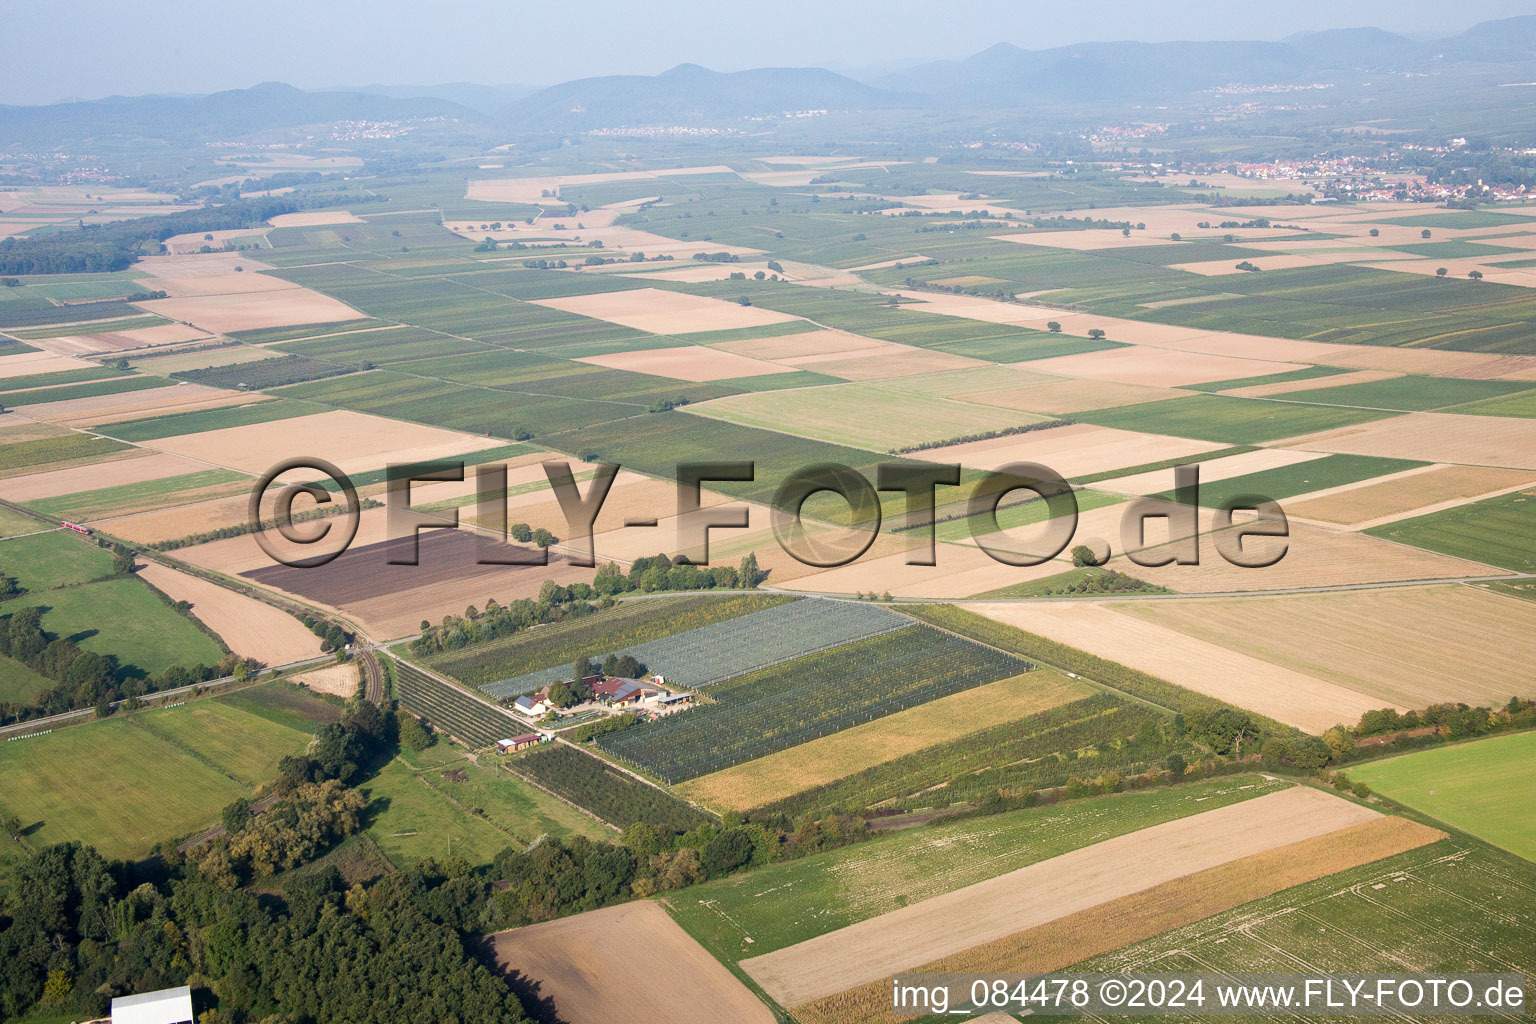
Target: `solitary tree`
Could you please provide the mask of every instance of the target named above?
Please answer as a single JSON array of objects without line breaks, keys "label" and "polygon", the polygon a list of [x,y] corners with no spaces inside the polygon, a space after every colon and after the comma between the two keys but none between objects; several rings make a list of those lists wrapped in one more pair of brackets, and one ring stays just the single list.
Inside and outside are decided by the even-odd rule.
[{"label": "solitary tree", "polygon": [[1058,322],[1053,320],[1047,322],[1047,330],[1052,333],[1060,333],[1062,329],[1062,325]]},{"label": "solitary tree", "polygon": [[1431,238],[1431,232],[1428,228],[1421,231],[1421,239],[1427,239]]},{"label": "solitary tree", "polygon": [[1435,273],[1438,278],[1443,278],[1447,276],[1448,272],[1448,268],[1444,267],[1440,267],[1436,269]]},{"label": "solitary tree", "polygon": [[1093,328],[1088,331],[1088,337],[1093,340],[1103,340],[1106,336],[1106,330],[1099,328]]},{"label": "solitary tree", "polygon": [[1469,272],[1469,278],[1475,281],[1479,281],[1483,279],[1483,273],[1479,270],[1475,270]]}]

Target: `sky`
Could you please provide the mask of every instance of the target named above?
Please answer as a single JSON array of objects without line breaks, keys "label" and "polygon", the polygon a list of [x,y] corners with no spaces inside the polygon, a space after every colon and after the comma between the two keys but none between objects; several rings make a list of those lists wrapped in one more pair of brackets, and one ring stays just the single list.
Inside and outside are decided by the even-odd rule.
[{"label": "sky", "polygon": [[1117,0],[1065,3],[1028,0],[590,0],[562,3],[515,0],[267,0],[256,5],[162,0],[130,5],[118,0],[0,0],[0,15],[13,68],[0,84],[0,104],[36,104],[117,94],[203,93],[279,80],[304,88],[461,82],[542,86],[597,74],[654,74],[686,61],[725,71],[764,66],[822,66],[848,73],[967,56],[1002,40],[1031,50],[1095,40],[1281,39],[1298,32],[1369,25],[1425,38],[1455,34],[1480,21],[1533,12],[1531,0],[1487,0],[1465,5],[1435,0],[1287,0],[1283,3]]}]

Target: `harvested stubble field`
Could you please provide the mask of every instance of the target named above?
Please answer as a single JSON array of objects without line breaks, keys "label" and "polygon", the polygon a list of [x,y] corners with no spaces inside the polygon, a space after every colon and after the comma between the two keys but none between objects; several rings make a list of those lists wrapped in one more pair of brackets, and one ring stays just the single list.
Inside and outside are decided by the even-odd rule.
[{"label": "harvested stubble field", "polygon": [[1446,747],[1431,749],[1359,766],[1350,770],[1350,778],[1367,783],[1376,792],[1477,836],[1530,861],[1536,861],[1536,799],[1529,785],[1530,767],[1536,763],[1536,732],[1491,737]]},{"label": "harvested stubble field", "polygon": [[[1200,540],[1200,565],[1146,566],[1114,562],[1110,564],[1177,593],[1197,594],[1296,589],[1394,581],[1431,581],[1498,576],[1505,573],[1488,565],[1381,541],[1361,533],[1341,532],[1291,521],[1288,539],[1253,537],[1244,541],[1243,547],[1250,557],[1272,555],[1283,545],[1286,552],[1274,565],[1250,569],[1231,564],[1215,550],[1214,535],[1205,533]],[[1166,554],[1153,548],[1146,557]]]},{"label": "harvested stubble field", "polygon": [[139,483],[196,472],[208,468],[205,464],[166,454],[139,451],[134,457],[118,459],[105,463],[44,472],[9,478],[6,485],[6,499],[24,503],[60,496]]},{"label": "harvested stubble field", "polygon": [[168,567],[157,562],[142,563],[138,575],[174,600],[190,602],[193,615],[221,638],[232,651],[272,667],[317,657],[321,654],[319,638],[295,618],[265,603],[227,589],[209,581]]},{"label": "harvested stubble field", "polygon": [[[1320,733],[1337,723],[1355,723],[1366,711],[1385,706],[1382,700],[1335,683],[1167,628],[1135,615],[1134,602],[1117,605],[1073,602],[1069,604],[978,604],[970,607],[979,614],[1111,660],[1312,733]],[[1200,601],[1196,613],[1206,605]]]},{"label": "harvested stubble field", "polygon": [[892,392],[879,385],[855,384],[733,395],[689,407],[690,413],[750,426],[790,433],[880,452],[1043,422],[1045,417],[984,407],[937,397]]},{"label": "harvested stubble field", "polygon": [[648,288],[637,288],[620,291],[534,300],[537,304],[659,335],[670,335],[761,326],[792,321],[795,317],[772,310],[677,292]]},{"label": "harvested stubble field", "polygon": [[1211,868],[1358,825],[1379,817],[1374,811],[1304,786],[1293,788],[1117,837],[741,962],[742,968],[783,1006],[798,1006],[1058,919]]},{"label": "harvested stubble field", "polygon": [[963,691],[683,783],[675,790],[690,799],[718,809],[749,810],[915,752],[996,725],[1016,721],[1091,693],[1088,687],[1048,668],[1038,670]]},{"label": "harvested stubble field", "polygon": [[[1188,874],[924,964],[921,970],[946,973],[987,972],[1037,973],[1056,970],[1184,926],[1256,900],[1438,842],[1445,834],[1406,819],[1378,817],[1332,832],[1280,845]],[[885,1019],[889,1012],[888,984],[880,980],[795,1007],[796,1017],[811,1024],[862,1024]],[[1269,947],[1251,970],[1275,969],[1275,948],[1294,950],[1295,944],[1285,943]],[[1185,970],[1210,970],[1211,958],[1191,961]],[[1157,960],[1159,971],[1172,970],[1167,959]],[[1351,959],[1335,965],[1335,970],[1359,964]]]},{"label": "harvested stubble field", "polygon": [[[716,961],[654,902],[637,901],[491,936],[497,960],[516,990],[532,992],[557,1004],[563,1019],[574,1021],[670,1021],[679,1024],[710,1024],[725,1020],[747,1024],[772,1024],[778,1018],[740,981]],[[608,970],[608,960],[590,955],[595,948],[608,947],[641,950],[664,970],[653,971],[644,984],[635,984],[627,971]]]},{"label": "harvested stubble field", "polygon": [[1463,466],[1440,465],[1384,480],[1338,489],[1327,494],[1286,503],[1287,515],[1360,528],[1402,518],[1421,510],[1426,514],[1440,506],[1451,507],[1486,496],[1536,483],[1536,477],[1529,471]]},{"label": "harvested stubble field", "polygon": [[255,474],[264,473],[270,466],[297,453],[321,456],[348,473],[381,468],[386,462],[405,463],[440,459],[501,445],[502,441],[355,412],[341,410],[156,438],[151,445],[161,450]]},{"label": "harvested stubble field", "polygon": [[[1176,631],[1191,643],[1206,643],[1360,693],[1378,704],[1417,708],[1444,702],[1463,702],[1480,706],[1505,703],[1512,696],[1536,696],[1530,665],[1536,662],[1536,606],[1467,586],[1450,585],[1198,601],[1128,602],[1108,606],[1117,617],[1129,617]],[[1341,709],[1339,721],[1355,724]]]},{"label": "harvested stubble field", "polygon": [[784,366],[703,346],[694,345],[671,348],[647,349],[592,356],[579,357],[577,361],[607,368],[695,382],[724,380],[784,373]]},{"label": "harvested stubble field", "polygon": [[1348,428],[1293,437],[1283,443],[1288,447],[1321,451],[1424,460],[1431,462],[1536,470],[1536,420],[1442,413],[1413,413]]},{"label": "harvested stubble field", "polygon": [[1265,374],[1292,372],[1303,368],[1300,364],[1248,359],[1131,345],[1123,348],[1033,361],[1028,364],[1029,370],[1068,377],[1159,387],[1171,387]]},{"label": "harvested stubble field", "polygon": [[1036,462],[1047,466],[1069,480],[1101,472],[1144,465],[1222,449],[1226,444],[1080,423],[1028,433],[946,446],[915,453],[914,457],[941,463],[959,463],[968,467],[991,470],[1013,462]]}]

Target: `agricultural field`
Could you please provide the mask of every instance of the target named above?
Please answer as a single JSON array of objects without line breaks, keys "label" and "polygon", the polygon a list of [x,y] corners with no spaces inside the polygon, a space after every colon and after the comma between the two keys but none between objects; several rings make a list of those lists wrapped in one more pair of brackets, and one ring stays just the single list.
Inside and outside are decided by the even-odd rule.
[{"label": "agricultural field", "polygon": [[[1406,957],[1424,971],[1530,971],[1529,929],[1536,919],[1535,874],[1527,861],[1456,836],[1224,909],[1190,923],[1171,921],[1167,930],[1069,966],[1081,972],[1265,972],[1275,970],[1275,949],[1285,950],[1294,969],[1321,972],[1395,971]],[[1024,969],[1050,970],[1043,956]]]},{"label": "agricultural field", "polygon": [[688,688],[711,685],[800,656],[906,627],[910,621],[881,607],[805,598],[717,620],[687,631],[669,633],[648,641],[580,650],[565,662],[480,687],[498,699],[525,693],[567,677],[575,657],[584,654],[596,662],[610,654],[629,654],[673,685]]},{"label": "agricultural field", "polygon": [[[1317,594],[1206,600],[1195,605],[1183,602],[1112,603],[1113,614],[1175,629],[1193,645],[1206,641],[1259,661],[1353,690],[1384,704],[1421,708],[1435,703],[1463,701],[1477,706],[1502,705],[1512,696],[1536,696],[1536,684],[1526,669],[1536,652],[1536,608],[1470,587],[1454,585]],[[1424,631],[1425,622],[1439,623],[1443,630]],[[1491,645],[1488,636],[1507,638]]]},{"label": "agricultural field", "polygon": [[75,638],[83,649],[104,655],[114,655],[130,675],[158,675],[173,665],[189,666],[217,664],[224,652],[220,645],[137,579],[125,577],[25,594],[0,606],[6,613],[27,605],[43,608],[42,629],[51,634]]},{"label": "agricultural field", "polygon": [[1028,671],[1030,663],[922,625],[912,625],[712,684],[707,691],[708,702],[690,712],[598,738],[600,748],[639,765],[671,783],[703,775],[974,687]]},{"label": "agricultural field", "polygon": [[795,945],[810,938],[979,882],[1096,842],[1285,790],[1288,784],[1249,774],[1155,790],[1088,798],[883,835],[868,842],[789,862],[770,865],[745,877],[718,880],[669,898],[669,908],[685,929],[721,959],[731,963]]},{"label": "agricultural field", "polygon": [[1257,399],[1242,399],[1216,395],[1204,395],[1118,408],[1078,413],[1077,419],[1098,425],[1235,444],[1250,444],[1354,425],[1388,417],[1393,413],[1378,410],[1316,406]]},{"label": "agricultural field", "polygon": [[1536,863],[1536,817],[1528,784],[1530,766],[1536,762],[1536,731],[1484,738],[1367,763],[1350,770],[1349,774],[1382,795],[1478,837]]},{"label": "agricultural field", "polygon": [[1536,572],[1536,491],[1522,490],[1371,528],[1365,532],[1382,538],[1519,572]]},{"label": "agricultural field", "polygon": [[[692,407],[690,412],[748,426],[782,431],[874,451],[887,451],[1046,421],[1043,417],[920,395],[897,395],[874,384],[850,384],[821,388],[805,388],[728,397]],[[900,403],[901,416],[890,417],[891,403]]]},{"label": "agricultural field", "polygon": [[[499,965],[547,999],[552,999],[570,1020],[666,1020],[682,1024],[709,1024],[721,1020],[753,1024],[772,1024],[778,1017],[722,965],[714,960],[654,902],[638,901],[493,935],[490,940]],[[592,972],[581,966],[591,950],[604,943],[643,950],[666,968],[645,985],[636,985],[621,972]]]},{"label": "agricultural field", "polygon": [[790,599],[765,595],[715,596],[692,596],[625,602],[592,616],[544,625],[509,637],[430,656],[425,661],[432,669],[472,686],[484,687],[499,680],[542,668],[568,668],[578,657],[623,650],[642,643],[773,607]]},{"label": "agricultural field", "polygon": [[524,732],[526,727],[508,713],[451,685],[441,682],[404,661],[394,660],[393,665],[396,695],[403,709],[426,720],[431,727],[448,735],[474,749],[491,747],[497,740]]},{"label": "agricultural field", "polygon": [[407,866],[428,857],[462,856],[474,864],[487,864],[502,850],[510,846],[525,847],[541,836],[583,835],[596,839],[612,839],[613,830],[506,772],[494,761],[478,763],[458,755],[438,756],[431,750],[413,758],[416,764],[399,757],[388,764],[364,786],[377,813],[368,826],[368,833],[396,866]]},{"label": "agricultural field", "polygon": [[[1391,824],[1374,811],[1309,788],[1296,787],[1115,837],[955,890],[742,962],[742,967],[782,1005],[798,1006],[866,985],[894,972],[939,962],[1087,910],[1252,858],[1251,868],[1282,848],[1295,852],[1310,840],[1336,835],[1347,844],[1358,829],[1376,823]],[[1415,833],[1380,850],[1368,849],[1346,867],[1430,842],[1444,834],[1404,821]],[[1332,873],[1334,863],[1310,871],[1308,880]]]},{"label": "agricultural field", "polygon": [[7,784],[0,793],[0,811],[18,816],[29,830],[25,841],[34,848],[70,840],[88,841],[109,857],[142,857],[153,844],[193,832],[215,822],[222,807],[274,777],[279,758],[302,751],[310,739],[309,732],[242,709],[230,698],[222,697],[71,728],[0,745],[0,761]]},{"label": "agricultural field", "polygon": [[807,789],[826,785],[881,764],[1000,725],[1019,722],[1031,716],[1090,694],[1091,689],[1051,669],[1038,670],[971,688],[691,780],[676,787],[678,793],[712,807],[743,811],[786,798]]},{"label": "agricultural field", "polygon": [[666,831],[685,831],[709,820],[709,816],[657,787],[638,778],[599,758],[562,743],[556,742],[543,745],[514,757],[507,766],[510,771],[585,809],[606,823],[621,829],[640,820]]}]

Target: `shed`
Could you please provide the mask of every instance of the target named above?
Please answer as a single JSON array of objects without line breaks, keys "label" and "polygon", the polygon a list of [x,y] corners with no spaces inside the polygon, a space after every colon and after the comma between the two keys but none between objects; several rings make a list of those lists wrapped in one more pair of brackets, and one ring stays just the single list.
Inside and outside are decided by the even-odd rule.
[{"label": "shed", "polygon": [[192,1024],[195,1020],[193,1012],[190,987],[183,987],[159,990],[127,996],[113,998],[111,1002],[111,1024]]}]

